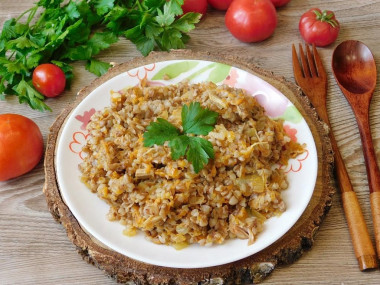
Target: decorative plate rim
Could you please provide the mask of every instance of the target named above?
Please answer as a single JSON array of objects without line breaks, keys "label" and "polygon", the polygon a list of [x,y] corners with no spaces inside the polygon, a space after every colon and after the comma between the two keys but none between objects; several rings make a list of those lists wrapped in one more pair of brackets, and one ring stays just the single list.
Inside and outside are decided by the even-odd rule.
[{"label": "decorative plate rim", "polygon": [[[296,214],[297,218],[284,230],[274,239],[269,239],[271,242],[264,243],[260,248],[253,251],[248,250],[247,254],[240,254],[237,259],[235,255],[230,258],[219,259],[215,257],[216,262],[210,263],[210,261],[202,262],[202,260],[192,264],[182,263],[177,260],[182,256],[186,249],[172,253],[176,260],[169,262],[165,260],[158,261],[151,258],[146,258],[133,254],[111,244],[100,235],[84,220],[82,215],[73,205],[70,195],[61,175],[66,175],[61,163],[60,150],[63,147],[62,138],[65,138],[65,134],[73,120],[81,121],[75,118],[76,116],[83,115],[78,113],[86,104],[92,98],[101,95],[93,95],[99,93],[116,79],[127,75],[138,80],[146,79],[152,79],[154,76],[149,77],[149,72],[154,70],[151,65],[167,64],[166,65],[178,62],[200,62],[206,64],[220,64],[216,62],[204,60],[167,60],[141,66],[122,73],[110,79],[99,86],[95,89],[80,103],[73,109],[66,119],[66,122],[57,141],[57,155],[55,159],[55,163],[57,172],[57,180],[60,190],[63,199],[80,224],[92,235],[107,246],[116,251],[129,257],[137,260],[155,265],[179,268],[195,268],[215,266],[224,264],[238,260],[251,255],[265,248],[283,236],[299,219],[306,208],[312,196],[317,175],[317,162],[316,149],[312,134],[303,118],[303,123],[309,132],[312,142],[308,146],[308,159],[311,160],[314,154],[314,173],[311,174],[312,188],[308,193],[307,202],[302,204],[302,207],[298,209]],[[262,79],[244,70],[230,66],[229,74],[225,79],[231,80],[231,69],[235,69],[239,72],[249,74],[259,80],[264,82],[281,94],[277,89]],[[207,254],[215,254],[215,252],[209,252],[211,248],[203,247],[201,251],[207,251]],[[231,241],[228,241],[226,244],[213,247],[224,247],[229,248]],[[135,72],[143,69],[147,72],[142,76],[140,75],[143,73]],[[158,247],[163,247],[172,251],[172,248],[162,245],[158,245]],[[95,197],[100,201],[101,200],[87,189],[85,190]],[[278,218],[271,218],[265,225],[269,223]],[[123,236],[121,232],[120,233],[123,239],[135,239]],[[246,245],[246,241],[237,241],[244,243],[249,250],[253,245],[249,247]],[[295,108],[293,104],[283,95],[282,96],[287,99],[289,104]],[[209,67],[208,77],[213,69]],[[289,211],[287,210],[279,219],[285,215]],[[107,219],[103,216],[107,223],[111,223]],[[83,119],[81,124],[85,123],[85,119]],[[264,234],[260,233],[258,239]],[[295,171],[291,167],[289,171]],[[192,80],[194,80],[198,77],[193,77]],[[292,127],[295,124],[288,124]],[[160,79],[155,82],[161,82]],[[181,76],[179,79],[182,80]]]}]

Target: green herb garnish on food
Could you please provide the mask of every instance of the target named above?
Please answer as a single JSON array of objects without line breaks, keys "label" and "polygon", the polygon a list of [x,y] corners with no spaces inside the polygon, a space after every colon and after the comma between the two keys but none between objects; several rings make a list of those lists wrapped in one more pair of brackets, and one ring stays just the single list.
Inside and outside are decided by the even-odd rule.
[{"label": "green herb garnish on food", "polygon": [[182,16],[182,10],[183,0],[57,0],[40,0],[33,7],[22,13],[19,17],[10,19],[5,22],[0,33],[0,99],[4,99],[9,95],[17,95],[20,103],[27,103],[31,108],[43,111],[51,109],[44,103],[45,97],[34,89],[31,79],[33,71],[39,64],[50,62],[59,66],[65,73],[67,83],[73,76],[71,62],[80,60],[86,62],[85,66],[87,70],[99,76],[105,73],[111,65],[95,58],[103,51],[119,40],[122,36],[133,42],[138,50],[145,56],[155,49],[167,51],[171,49],[183,48],[190,37],[186,34],[195,28],[195,24],[199,22],[201,15],[197,13],[188,13]]},{"label": "green herb garnish on food", "polygon": [[171,153],[172,159],[176,160],[182,157],[186,156],[186,159],[193,165],[195,173],[198,173],[208,162],[210,158],[214,159],[214,151],[211,142],[197,135],[206,135],[213,130],[218,117],[218,113],[201,107],[199,102],[191,103],[189,106],[183,105],[181,114],[183,131],[182,132],[177,128],[166,120],[159,117],[156,122],[151,122],[143,136],[144,138],[144,147],[150,147],[154,145],[162,145],[168,140]]}]

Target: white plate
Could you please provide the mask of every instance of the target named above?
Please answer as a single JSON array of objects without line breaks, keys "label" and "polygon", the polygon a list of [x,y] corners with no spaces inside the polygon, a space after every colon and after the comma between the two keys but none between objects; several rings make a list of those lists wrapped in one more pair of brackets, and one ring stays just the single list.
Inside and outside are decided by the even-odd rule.
[{"label": "white plate", "polygon": [[[78,105],[69,116],[58,140],[55,164],[56,166],[58,183],[63,199],[79,223],[93,236],[111,249],[136,260],[155,265],[178,268],[200,268],[220,265],[235,261],[259,252],[283,236],[296,222],[305,210],[312,196],[317,176],[317,154],[313,137],[307,124],[293,104],[281,93],[275,88],[263,80],[245,71],[226,65],[209,61],[189,60],[174,60],[147,65],[129,71],[114,77],[97,88]],[[192,83],[210,80],[218,84],[226,84],[239,88],[243,88],[258,99],[265,108],[268,115],[272,117],[280,117],[286,120],[284,124],[288,134],[299,142],[307,144],[307,151],[296,159],[291,161],[285,170],[288,174],[289,188],[281,194],[288,209],[279,217],[272,218],[265,222],[263,232],[259,234],[256,242],[252,246],[247,246],[247,240],[229,240],[222,245],[215,245],[207,248],[196,244],[178,251],[169,246],[155,244],[145,239],[142,233],[130,238],[122,234],[124,227],[117,222],[111,222],[107,220],[106,215],[109,209],[108,205],[89,190],[80,181],[80,172],[77,165],[81,162],[81,148],[85,143],[87,135],[85,128],[92,113],[96,110],[100,110],[109,105],[110,91],[136,85],[145,77],[151,84],[162,85],[176,83],[186,78]],[[169,75],[171,80],[164,80],[165,75]]]}]

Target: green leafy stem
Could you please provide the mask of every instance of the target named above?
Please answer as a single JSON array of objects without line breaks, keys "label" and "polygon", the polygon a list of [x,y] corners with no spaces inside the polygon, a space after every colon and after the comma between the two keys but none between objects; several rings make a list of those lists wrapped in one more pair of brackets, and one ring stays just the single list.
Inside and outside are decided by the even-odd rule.
[{"label": "green leafy stem", "polygon": [[105,73],[111,65],[95,58],[99,53],[118,41],[120,37],[125,37],[133,42],[138,50],[145,56],[155,49],[166,50],[183,48],[190,37],[186,34],[193,29],[200,19],[200,14],[194,13],[188,13],[184,15],[182,10],[183,0],[68,0],[39,0],[35,5],[16,18],[11,18],[4,23],[0,36],[0,99],[5,99],[7,95],[17,95],[20,103],[27,103],[31,108],[39,110],[51,110],[44,102],[45,97],[35,90],[31,81],[33,69],[42,63],[52,62],[62,68],[65,73],[69,88],[73,73],[72,62],[80,60],[86,62],[85,68],[98,76]]}]

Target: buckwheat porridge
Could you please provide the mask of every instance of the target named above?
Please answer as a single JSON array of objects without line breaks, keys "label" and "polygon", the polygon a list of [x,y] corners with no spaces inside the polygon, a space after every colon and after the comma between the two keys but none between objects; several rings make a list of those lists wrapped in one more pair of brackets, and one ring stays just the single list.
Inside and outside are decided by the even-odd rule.
[{"label": "buckwheat porridge", "polygon": [[[252,96],[247,95],[243,90],[229,87],[225,85],[219,86],[211,83],[190,84],[183,82],[176,85],[149,87],[138,86],[111,92],[111,105],[95,113],[88,124],[89,138],[83,151],[86,155],[79,167],[82,174],[81,179],[91,191],[107,202],[110,207],[108,217],[109,221],[118,221],[125,225],[124,235],[133,236],[140,230],[154,243],[172,245],[179,250],[194,242],[202,245],[221,244],[226,240],[235,238],[247,239],[249,244],[253,243],[260,232],[266,219],[282,213],[287,209],[280,193],[288,188],[287,176],[277,165],[286,165],[288,161],[304,151],[304,146],[291,140],[284,130],[282,120],[274,120],[265,115],[265,111]],[[181,112],[183,105],[198,101],[201,106],[219,114],[214,129],[202,137],[210,142],[214,151],[214,156],[203,169],[196,173],[192,164],[184,156],[174,161],[168,142],[150,147],[144,147],[144,133],[151,122],[161,118],[166,120],[181,130]]]}]

